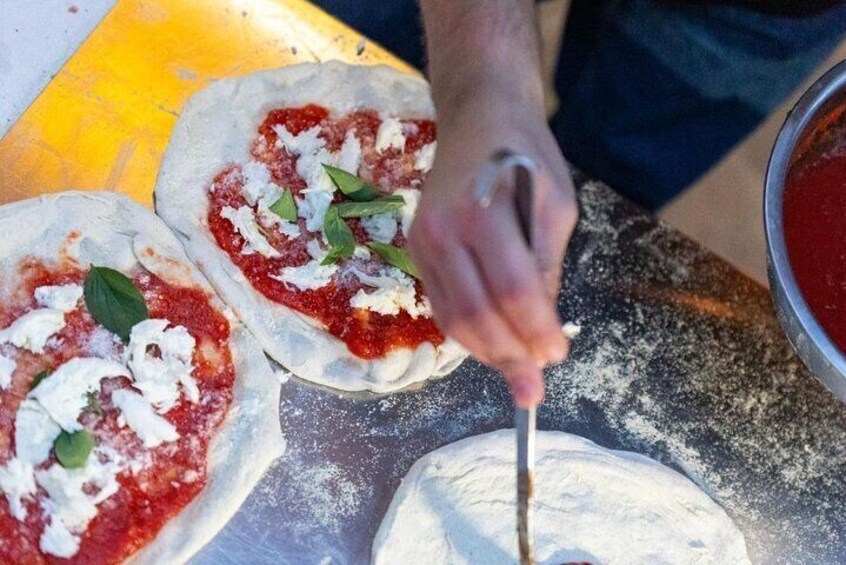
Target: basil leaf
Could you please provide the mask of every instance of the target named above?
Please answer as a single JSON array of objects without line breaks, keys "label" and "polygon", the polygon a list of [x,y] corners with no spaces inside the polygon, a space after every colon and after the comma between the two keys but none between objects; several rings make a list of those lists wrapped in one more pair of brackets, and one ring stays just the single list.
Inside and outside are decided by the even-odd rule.
[{"label": "basil leaf", "polygon": [[360,202],[365,202],[373,200],[382,193],[373,186],[373,185],[357,176],[347,172],[339,168],[324,164],[323,167],[337,188],[341,190],[349,199]]},{"label": "basil leaf", "polygon": [[342,245],[344,246],[331,247],[326,256],[321,263],[321,265],[326,266],[337,263],[342,258],[349,258],[354,254],[355,246],[353,245]]},{"label": "basil leaf", "polygon": [[324,218],[323,227],[324,233],[328,242],[331,247],[338,247],[355,246],[355,238],[353,233],[347,224],[340,216],[336,207],[329,207]]},{"label": "basil leaf", "polygon": [[50,375],[50,371],[44,370],[37,374],[33,380],[30,384],[29,389],[31,391],[35,389],[40,383],[42,381]]},{"label": "basil leaf", "polygon": [[62,430],[54,443],[54,450],[59,463],[64,467],[68,469],[73,469],[85,467],[88,457],[94,446],[94,439],[88,431],[82,430],[71,433]]},{"label": "basil leaf", "polygon": [[339,214],[342,218],[347,218],[368,216],[395,211],[400,209],[405,205],[405,201],[402,196],[396,195],[376,199],[368,202],[347,202],[334,205]]},{"label": "basil leaf", "polygon": [[272,205],[269,208],[270,211],[285,220],[293,222],[297,222],[297,208],[292,193],[288,190],[284,190],[281,197]]},{"label": "basil leaf", "polygon": [[409,275],[415,278],[421,278],[417,267],[412,261],[405,250],[391,245],[375,241],[368,242],[368,246],[382,258],[386,263],[399,269]]},{"label": "basil leaf", "polygon": [[92,265],[84,284],[84,297],[86,305],[94,320],[126,341],[133,326],[149,317],[147,306],[143,297],[130,279],[118,271],[104,267],[97,267]]}]

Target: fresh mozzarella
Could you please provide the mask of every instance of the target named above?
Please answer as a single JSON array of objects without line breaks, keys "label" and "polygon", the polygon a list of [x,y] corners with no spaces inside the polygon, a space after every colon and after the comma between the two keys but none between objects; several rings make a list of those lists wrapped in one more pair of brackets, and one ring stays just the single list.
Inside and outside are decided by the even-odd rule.
[{"label": "fresh mozzarella", "polygon": [[11,386],[12,376],[17,366],[16,361],[0,352],[0,388],[6,390]]},{"label": "fresh mozzarella", "polygon": [[375,148],[379,153],[383,153],[391,148],[401,151],[404,149],[406,140],[403,131],[401,122],[398,119],[389,117],[383,120],[377,131],[375,144]]},{"label": "fresh mozzarella", "polygon": [[55,422],[41,405],[33,399],[27,398],[21,404],[15,416],[15,435],[16,457],[32,465],[38,465],[47,459],[55,441],[61,431],[61,427]]},{"label": "fresh mozzarella", "polygon": [[410,291],[404,287],[399,286],[392,288],[378,289],[368,293],[361,289],[350,299],[350,305],[354,308],[369,310],[384,315],[395,315],[399,314],[401,310],[410,308],[416,311],[416,298],[413,289]]},{"label": "fresh mozzarella", "polygon": [[221,211],[221,217],[230,221],[236,230],[246,241],[241,253],[247,255],[257,252],[262,255],[269,258],[275,258],[280,256],[280,253],[271,245],[260,231],[256,222],[251,208],[245,206],[235,209],[229,206],[225,206]]},{"label": "fresh mozzarella", "polygon": [[400,212],[400,218],[402,229],[402,233],[407,238],[418,207],[421,195],[421,191],[417,189],[397,189],[392,194],[401,196],[406,201]]},{"label": "fresh mozzarella", "polygon": [[270,275],[270,278],[295,287],[301,291],[308,290],[315,290],[327,286],[331,281],[332,277],[338,270],[338,265],[322,265],[320,260],[314,259],[303,265],[298,267],[287,267],[283,268],[279,275]]},{"label": "fresh mozzarella", "polygon": [[[187,399],[194,403],[199,402],[199,390],[192,374],[194,369],[192,362],[196,342],[184,326],[175,326],[168,329],[170,321],[162,319],[149,319],[136,324],[130,332],[130,340],[125,353],[126,359],[135,381],[134,385],[155,408],[160,413],[167,413],[180,398],[180,384]],[[152,346],[157,346],[159,355],[154,355],[150,350]]]},{"label": "fresh mozzarella", "polygon": [[397,220],[392,213],[383,213],[370,216],[361,217],[361,225],[372,239],[384,243],[391,243],[398,230]]},{"label": "fresh mozzarella", "polygon": [[180,437],[175,427],[159,414],[155,413],[149,401],[139,394],[125,389],[114,390],[111,396],[113,404],[121,411],[121,419],[139,436],[145,447],[150,448],[156,447],[162,443],[174,441]]},{"label": "fresh mozzarella", "polygon": [[47,341],[56,333],[62,330],[65,326],[64,312],[57,309],[45,308],[31,311],[17,319],[8,327],[0,331],[0,343],[10,343],[17,347],[23,348],[38,354],[43,353]]},{"label": "fresh mozzarella", "polygon": [[95,358],[74,358],[58,367],[55,371],[41,381],[37,387],[29,393],[29,397],[37,400],[51,418],[66,431],[71,432],[81,430],[82,426],[77,420],[81,412],[88,404],[87,394],[100,390],[100,381],[105,377],[131,376],[124,365],[113,361]]},{"label": "fresh mozzarella", "polygon": [[[78,551],[80,536],[98,512],[97,506],[117,492],[120,486],[116,478],[121,469],[120,460],[107,458],[102,450],[95,449],[89,456],[85,466],[80,469],[67,469],[56,462],[47,469],[35,472],[37,483],[46,491],[47,496],[41,503],[45,515],[49,517],[52,528],[42,536],[40,545],[42,550],[61,557],[70,557]],[[97,494],[89,494],[92,486]],[[101,457],[106,458],[105,462],[101,462]]]},{"label": "fresh mozzarella", "polygon": [[34,295],[38,304],[43,307],[47,308],[60,310],[66,313],[76,309],[78,303],[83,294],[83,290],[82,286],[75,284],[68,284],[59,286],[44,286],[36,288]]},{"label": "fresh mozzarella", "polygon": [[414,319],[421,317],[431,317],[431,308],[428,301],[425,297],[418,302],[414,279],[393,267],[387,267],[378,274],[371,276],[355,268],[351,271],[363,284],[376,288],[370,292],[360,289],[350,300],[350,305],[354,308],[366,309],[384,315],[396,315],[405,310]]},{"label": "fresh mozzarella", "polygon": [[437,142],[432,142],[425,145],[419,150],[415,156],[414,169],[424,172],[431,170],[435,158]]},{"label": "fresh mozzarella", "polygon": [[62,558],[69,558],[73,556],[78,552],[80,543],[80,537],[74,535],[58,520],[54,520],[46,526],[40,539],[39,546],[42,552]]},{"label": "fresh mozzarella", "polygon": [[31,464],[16,457],[8,461],[4,466],[0,467],[0,488],[6,496],[12,515],[18,520],[23,521],[28,514],[22,500],[33,496],[37,490],[34,479],[33,468]]},{"label": "fresh mozzarella", "polygon": [[358,174],[358,169],[360,168],[362,152],[361,144],[352,131],[348,131],[346,135],[338,156],[337,163],[338,167],[352,174]]}]

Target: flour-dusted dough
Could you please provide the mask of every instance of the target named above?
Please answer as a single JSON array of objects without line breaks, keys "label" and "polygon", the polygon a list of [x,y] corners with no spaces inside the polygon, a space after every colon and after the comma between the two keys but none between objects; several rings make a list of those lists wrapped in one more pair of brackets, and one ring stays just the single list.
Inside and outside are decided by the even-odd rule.
[{"label": "flour-dusted dough", "polygon": [[[688,479],[651,459],[633,453],[607,450],[577,436],[559,432],[537,433],[535,528],[536,557],[539,564],[559,565],[570,562],[587,562],[597,565],[736,565],[749,563],[743,536],[724,511]],[[416,462],[401,484],[380,527],[373,546],[373,565],[403,564],[408,565],[513,564],[518,562],[516,532],[516,458],[514,430],[503,430],[459,441],[430,453]]]},{"label": "flour-dusted dough", "polygon": [[457,344],[449,340],[438,348],[426,343],[414,349],[398,349],[382,359],[367,361],[352,355],[343,342],[330,334],[315,320],[268,299],[254,289],[238,268],[218,246],[207,226],[208,202],[207,191],[215,175],[229,164],[249,162],[251,144],[257,135],[257,128],[271,109],[317,103],[340,115],[359,109],[374,109],[391,115],[412,118],[432,118],[434,114],[428,84],[420,78],[382,66],[355,66],[333,61],[326,63],[307,63],[216,82],[190,100],[177,123],[158,176],[155,193],[157,213],[177,232],[189,255],[207,276],[215,288],[257,338],[267,353],[299,377],[334,388],[351,391],[391,392],[432,377],[449,374],[467,355]]},{"label": "flour-dusted dough", "polygon": [[[0,288],[16,293],[15,277],[21,259],[32,256],[48,263],[71,259],[83,267],[93,264],[127,272],[140,264],[167,282],[184,286],[199,286],[208,292],[214,305],[222,311],[227,309],[215,296],[203,276],[188,260],[179,242],[163,222],[150,211],[118,194],[102,192],[65,192],[24,201],[0,207],[0,221],[4,234],[0,241]],[[210,540],[233,515],[272,462],[281,455],[285,448],[278,417],[279,387],[267,361],[254,339],[242,325],[233,322],[231,345],[236,375],[232,406],[209,446],[206,486],[196,498],[164,527],[153,541],[132,558],[132,563],[183,563]]]}]

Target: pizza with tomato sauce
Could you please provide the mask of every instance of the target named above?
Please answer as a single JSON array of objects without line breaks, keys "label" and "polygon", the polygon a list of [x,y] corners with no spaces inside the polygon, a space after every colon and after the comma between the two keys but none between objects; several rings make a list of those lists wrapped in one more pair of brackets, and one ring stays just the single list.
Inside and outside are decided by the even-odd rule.
[{"label": "pizza with tomato sauce", "polygon": [[385,67],[366,67],[334,62],[298,65],[217,82],[191,100],[178,121],[157,180],[156,210],[182,239],[189,255],[206,275],[227,304],[232,307],[271,357],[302,378],[338,389],[390,392],[450,371],[466,357],[462,349],[443,335],[434,321],[416,269],[405,250],[406,239],[436,147],[434,112],[426,81]]},{"label": "pizza with tomato sauce", "polygon": [[130,559],[143,563],[182,562],[207,543],[234,513],[269,466],[285,449],[277,415],[278,387],[264,355],[246,329],[234,320],[196,269],[188,261],[177,239],[153,213],[117,194],[69,192],[0,207],[0,222],[5,234],[0,243],[0,563],[119,563]]}]

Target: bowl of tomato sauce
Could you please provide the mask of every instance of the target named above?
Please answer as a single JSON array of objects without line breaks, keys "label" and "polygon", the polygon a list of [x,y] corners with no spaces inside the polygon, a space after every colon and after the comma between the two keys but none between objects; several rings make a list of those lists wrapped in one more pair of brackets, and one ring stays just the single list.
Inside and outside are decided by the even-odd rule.
[{"label": "bowl of tomato sauce", "polygon": [[846,60],[829,71],[805,92],[786,119],[774,146],[766,176],[764,205],[770,287],[778,316],[792,344],[805,364],[836,396],[846,403]]}]

